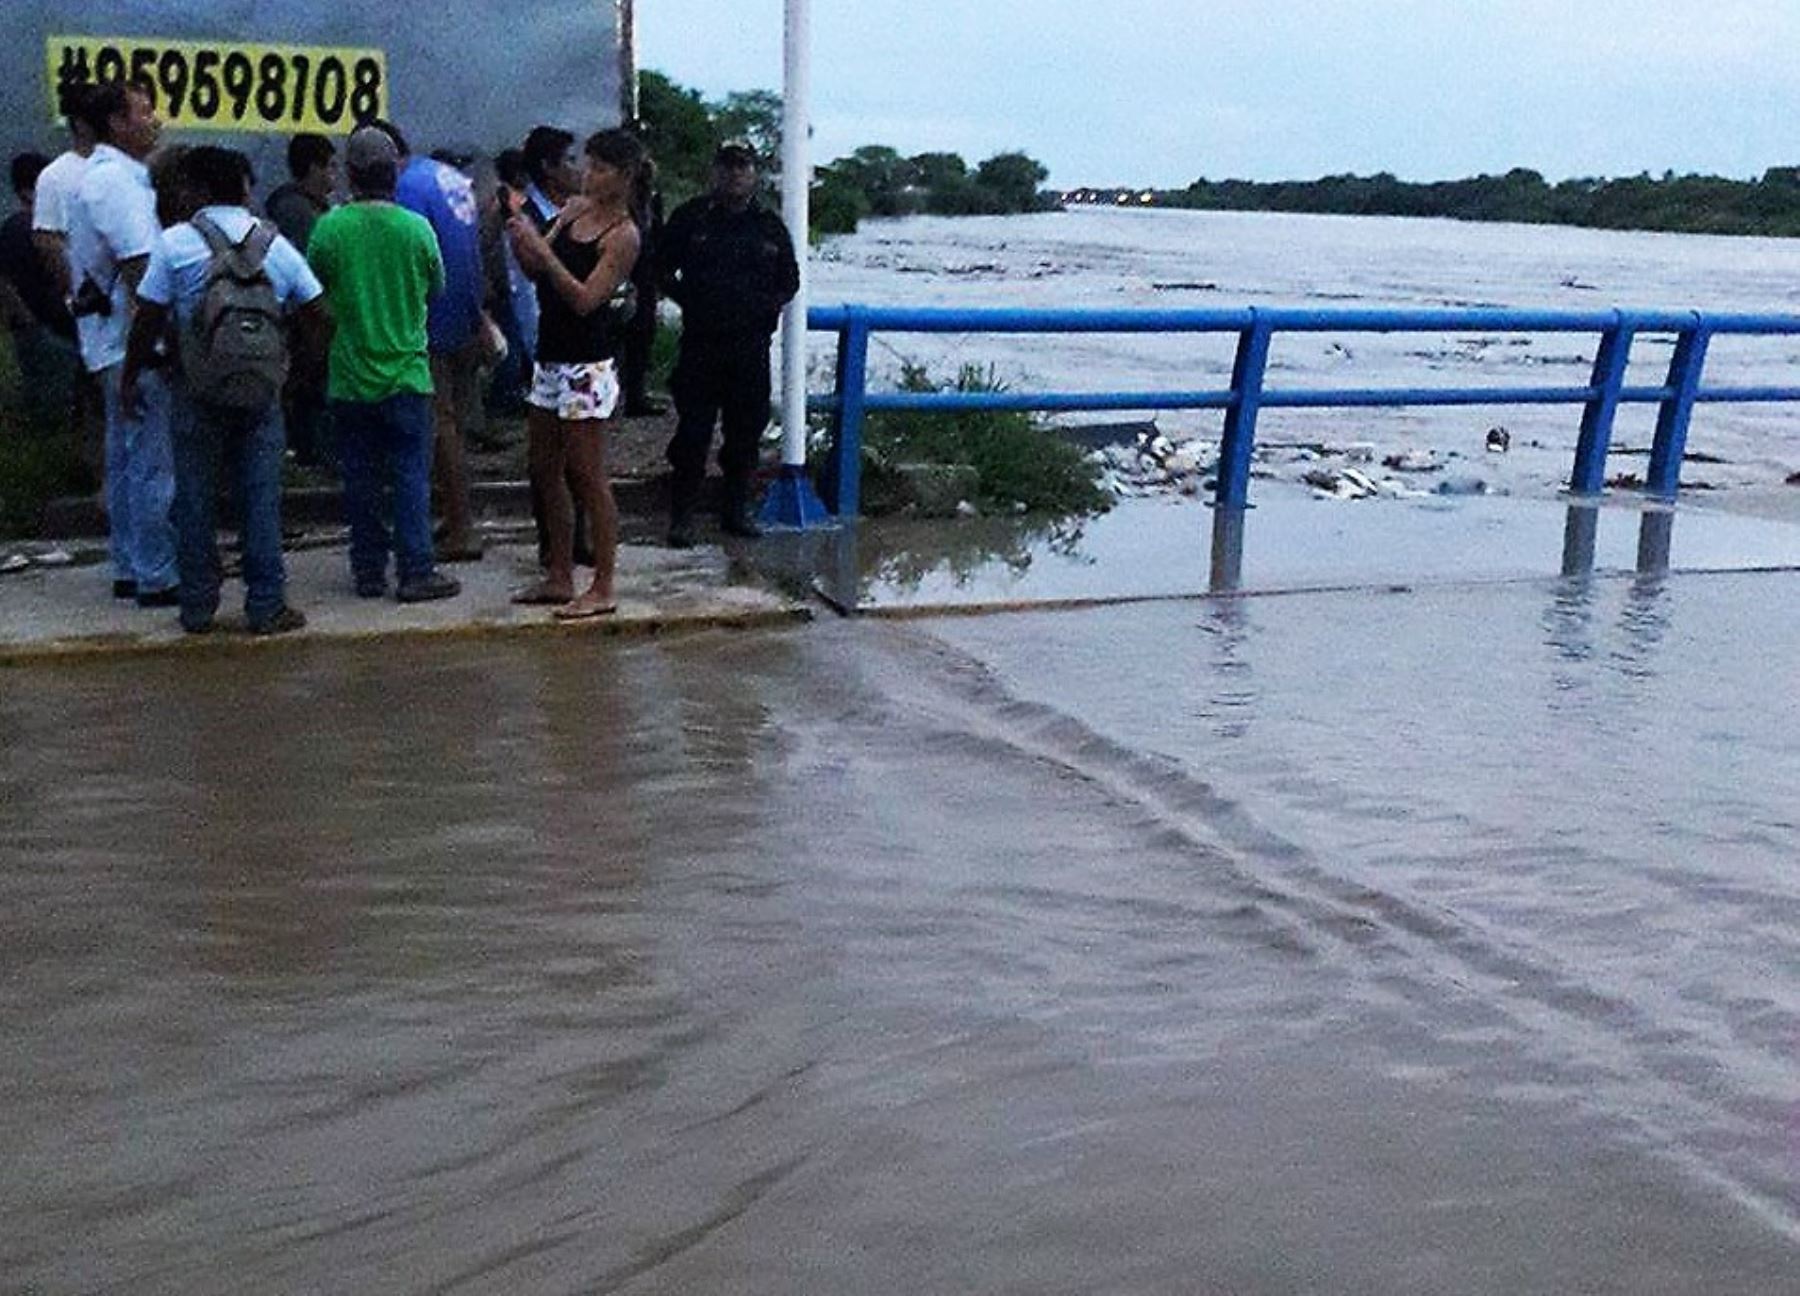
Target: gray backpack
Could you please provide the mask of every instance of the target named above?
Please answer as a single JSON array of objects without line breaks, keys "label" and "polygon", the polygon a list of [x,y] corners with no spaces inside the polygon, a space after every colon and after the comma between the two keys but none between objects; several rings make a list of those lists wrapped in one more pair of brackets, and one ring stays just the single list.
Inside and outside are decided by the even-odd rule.
[{"label": "gray backpack", "polygon": [[215,223],[203,215],[196,215],[191,222],[211,251],[199,302],[181,340],[181,362],[190,397],[200,404],[227,411],[249,413],[266,408],[280,398],[288,370],[288,352],[280,302],[264,265],[277,232],[268,222],[258,221],[240,243],[233,245]]}]

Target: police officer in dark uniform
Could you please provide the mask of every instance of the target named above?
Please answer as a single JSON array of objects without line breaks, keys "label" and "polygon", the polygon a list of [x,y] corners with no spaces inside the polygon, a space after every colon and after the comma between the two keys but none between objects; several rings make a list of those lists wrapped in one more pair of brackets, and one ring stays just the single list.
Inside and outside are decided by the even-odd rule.
[{"label": "police officer in dark uniform", "polygon": [[771,408],[770,349],[781,309],[799,290],[799,270],[791,235],[780,217],[757,201],[757,155],[748,143],[730,140],[715,153],[711,192],[680,206],[669,219],[659,249],[658,264],[663,293],[682,308],[683,324],[678,361],[671,384],[679,422],[666,454],[673,469],[669,545],[682,549],[694,543],[694,516],[716,420],[723,423],[723,440],[718,456],[723,479],[720,526],[728,534],[753,538],[760,533],[750,513],[750,480]]}]

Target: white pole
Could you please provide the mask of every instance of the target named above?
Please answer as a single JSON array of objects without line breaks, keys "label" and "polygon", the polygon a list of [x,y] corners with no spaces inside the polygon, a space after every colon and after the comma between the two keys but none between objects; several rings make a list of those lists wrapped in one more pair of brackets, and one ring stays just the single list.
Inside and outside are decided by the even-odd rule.
[{"label": "white pole", "polygon": [[810,159],[810,0],[785,0],[784,105],[781,159],[784,220],[793,238],[800,271],[798,293],[785,309],[782,322],[782,386],[781,421],[783,432],[782,465],[802,468],[806,461],[806,382],[809,220],[811,172]]}]

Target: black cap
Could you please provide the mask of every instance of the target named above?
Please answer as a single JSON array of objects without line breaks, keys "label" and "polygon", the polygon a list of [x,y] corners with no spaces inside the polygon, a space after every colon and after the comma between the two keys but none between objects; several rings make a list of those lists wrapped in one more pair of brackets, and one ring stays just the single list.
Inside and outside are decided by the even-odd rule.
[{"label": "black cap", "polygon": [[720,144],[714,155],[714,164],[743,165],[756,165],[758,161],[756,150],[747,139],[730,139]]}]

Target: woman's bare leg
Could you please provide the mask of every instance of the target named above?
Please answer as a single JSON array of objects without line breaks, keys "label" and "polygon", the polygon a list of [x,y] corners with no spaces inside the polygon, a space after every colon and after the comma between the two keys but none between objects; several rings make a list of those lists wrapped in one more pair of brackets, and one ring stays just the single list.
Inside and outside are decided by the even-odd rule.
[{"label": "woman's bare leg", "polygon": [[590,587],[560,612],[573,617],[593,616],[615,608],[614,585],[618,526],[617,511],[606,466],[605,451],[607,424],[599,420],[563,423],[564,448],[571,482],[580,494],[590,520],[595,567]]},{"label": "woman's bare leg", "polygon": [[543,580],[516,597],[519,602],[555,602],[573,597],[573,504],[566,479],[565,428],[552,412],[533,406],[527,410],[529,474],[542,506],[548,542],[548,570]]}]

